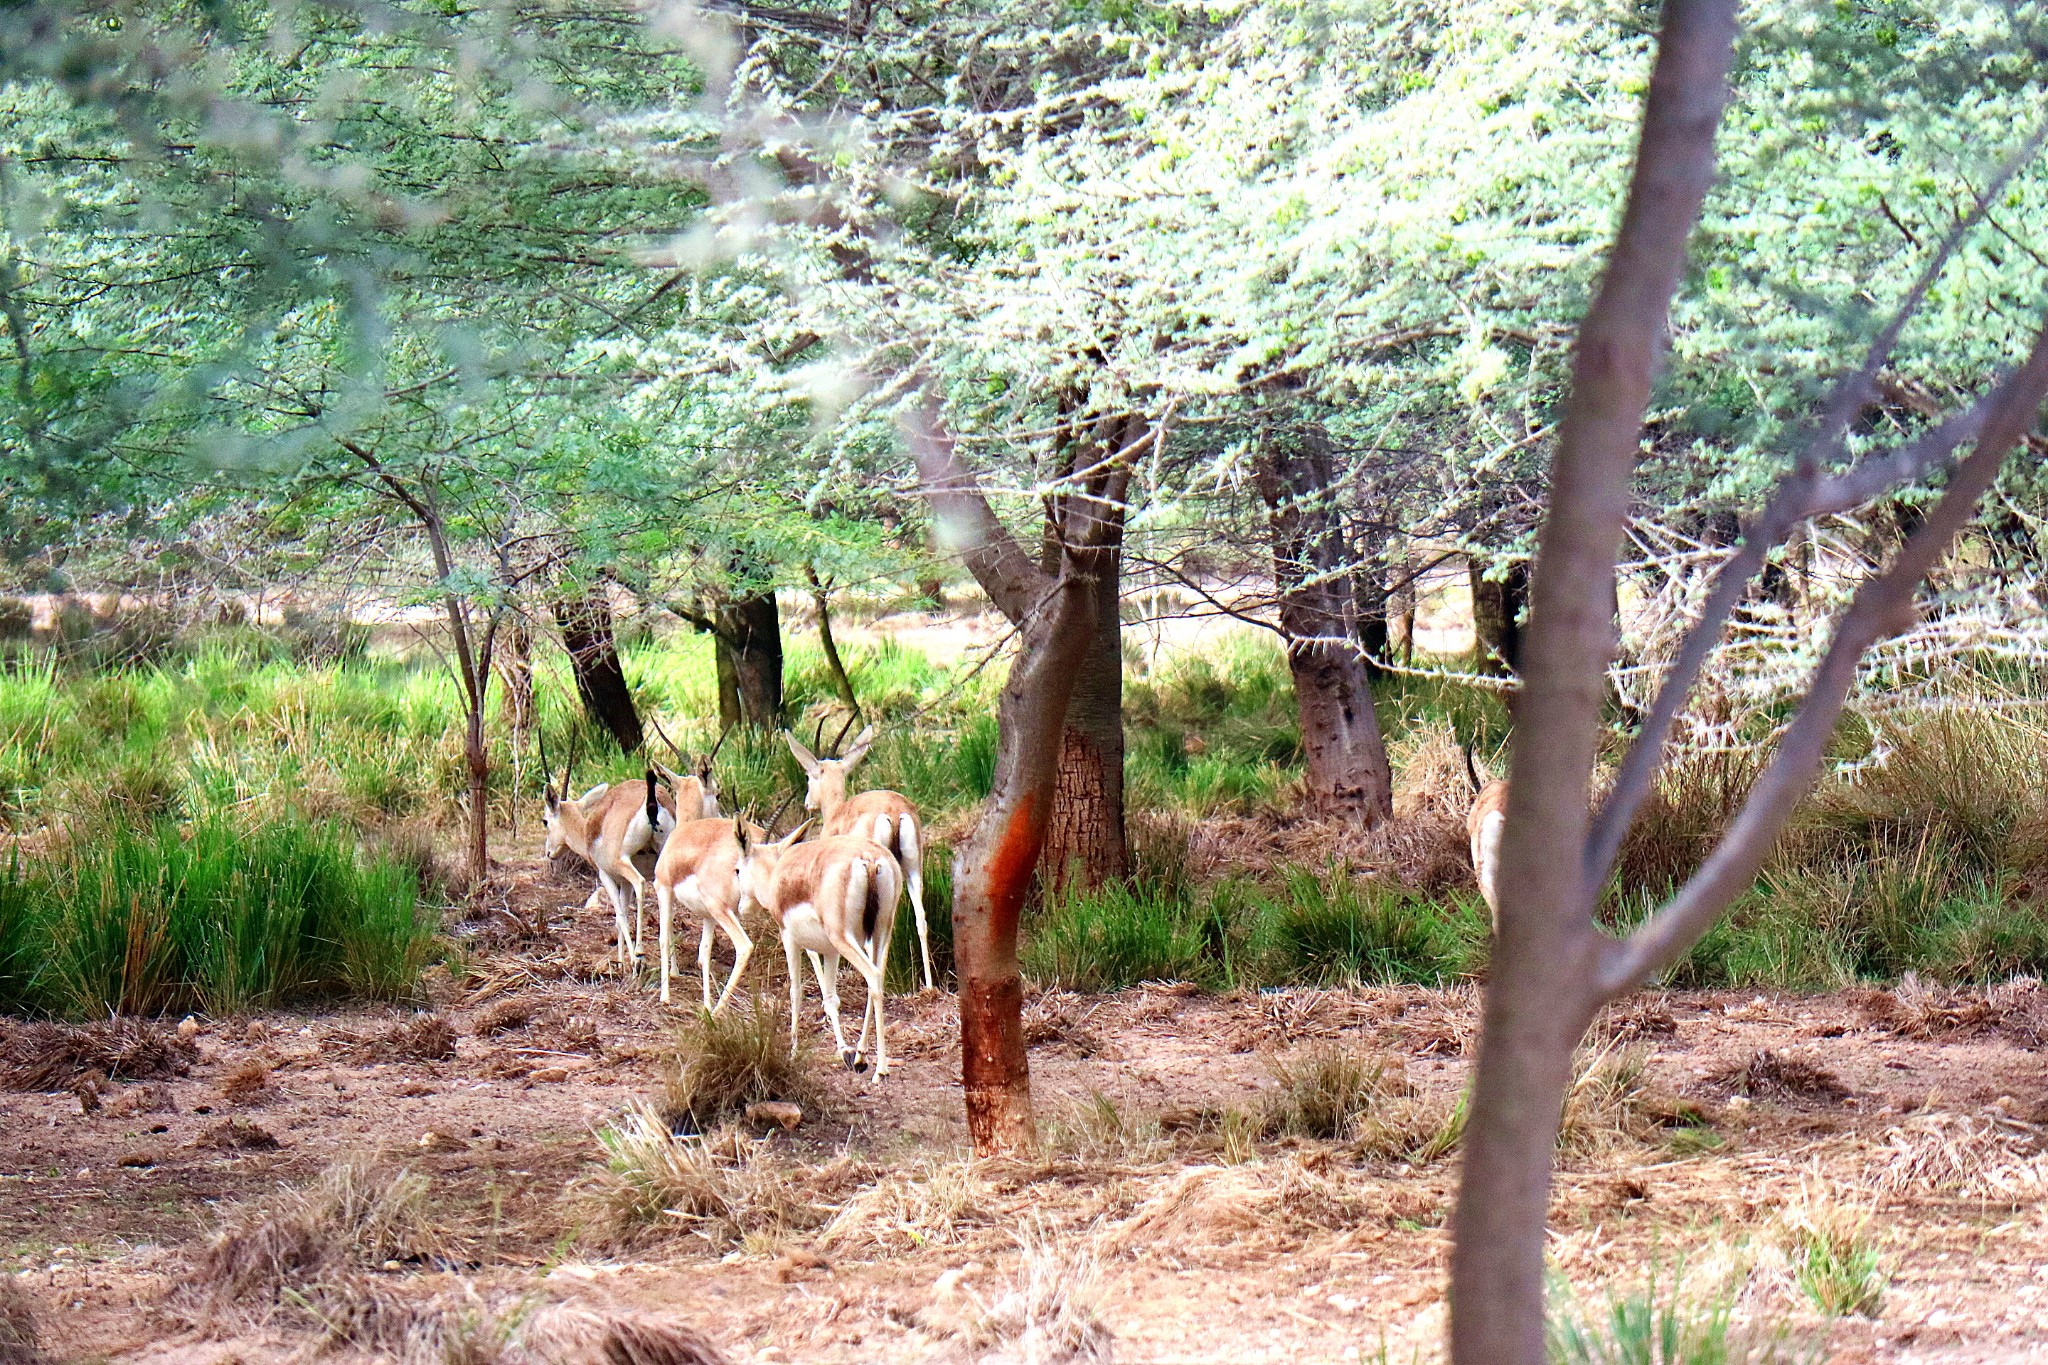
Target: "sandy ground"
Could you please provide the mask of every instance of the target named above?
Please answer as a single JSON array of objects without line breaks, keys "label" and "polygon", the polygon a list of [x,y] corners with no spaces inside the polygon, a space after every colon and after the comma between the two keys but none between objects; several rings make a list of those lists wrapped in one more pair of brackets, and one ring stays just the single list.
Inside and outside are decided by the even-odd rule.
[{"label": "sandy ground", "polygon": [[[1106,996],[1036,995],[1028,1004],[1035,1092],[1048,1140],[1039,1159],[974,1163],[967,1160],[952,999],[937,994],[889,1001],[898,1067],[886,1080],[833,1070],[829,1102],[793,1133],[763,1137],[753,1159],[796,1194],[836,1209],[800,1229],[723,1242],[687,1224],[623,1242],[605,1233],[585,1184],[600,1167],[592,1130],[658,1084],[672,1018],[645,989],[604,974],[609,915],[561,912],[545,942],[476,944],[465,976],[435,984],[457,1055],[437,1062],[379,1057],[377,1040],[408,1016],[391,1010],[201,1020],[189,1075],[105,1087],[91,1113],[75,1092],[0,1094],[0,1263],[34,1297],[48,1350],[59,1360],[254,1362],[284,1359],[315,1339],[291,1316],[197,1319],[178,1292],[223,1213],[359,1154],[424,1173],[455,1252],[439,1263],[363,1267],[398,1295],[479,1287],[598,1307],[679,1314],[740,1362],[1028,1359],[1027,1347],[985,1327],[1028,1264],[1076,1277],[1074,1298],[1100,1325],[1086,1340],[1126,1362],[1280,1362],[1428,1357],[1442,1328],[1442,1281],[1455,1158],[1408,1162],[1351,1144],[1280,1138],[1234,1148],[1212,1121],[1224,1110],[1256,1111],[1287,1060],[1332,1040],[1381,1053],[1407,1076],[1413,1110],[1447,1112],[1468,1070],[1477,1003],[1472,989],[1383,988],[1210,997],[1162,986]],[[2048,1070],[2032,1021],[2048,1007],[2026,987],[1985,1000],[1869,992],[1816,998],[1698,992],[1636,999],[1603,1026],[1610,1054],[1644,1058],[1647,1121],[1594,1132],[1563,1158],[1554,1209],[1553,1260],[1591,1298],[1683,1262],[1691,1283],[1738,1277],[1744,1317],[1794,1328],[1836,1362],[2048,1360],[2048,1207],[2042,1182]],[[1787,1251],[1803,1210],[1867,1211],[1890,1278],[1878,1315],[1825,1322],[1796,1290]],[[573,904],[583,886],[527,863],[514,879],[518,906]],[[1691,1112],[1712,1125],[1708,1151],[1696,1150],[1671,1123]],[[267,1066],[268,1083],[250,1088],[251,1058]]]}]

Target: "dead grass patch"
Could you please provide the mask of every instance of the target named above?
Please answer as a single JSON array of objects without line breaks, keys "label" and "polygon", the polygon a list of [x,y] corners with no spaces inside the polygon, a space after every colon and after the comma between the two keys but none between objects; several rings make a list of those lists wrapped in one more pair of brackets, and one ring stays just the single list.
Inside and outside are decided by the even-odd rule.
[{"label": "dead grass patch", "polygon": [[822,1248],[894,1255],[913,1253],[927,1247],[961,1244],[975,1231],[995,1223],[997,1216],[989,1202],[991,1192],[972,1162],[932,1161],[906,1170],[889,1170],[880,1179],[854,1190],[822,1231],[817,1242]]},{"label": "dead grass patch", "polygon": [[116,1080],[163,1079],[186,1075],[197,1059],[197,1047],[175,1033],[136,1019],[118,1018],[80,1026],[43,1021],[27,1023],[0,1022],[0,1088],[22,1092],[61,1091],[78,1078],[95,1070]]},{"label": "dead grass patch", "polygon": [[958,1269],[940,1277],[933,1304],[922,1314],[927,1325],[952,1334],[979,1356],[1034,1365],[1083,1365],[1111,1360],[1113,1337],[1098,1315],[1102,1293],[1094,1251],[1082,1245],[1059,1242],[1042,1231],[1027,1230],[1019,1239],[1022,1250],[1019,1266],[1006,1285],[984,1298]]},{"label": "dead grass patch", "polygon": [[1330,1041],[1310,1043],[1290,1058],[1275,1056],[1267,1062],[1278,1087],[1266,1096],[1262,1109],[1264,1134],[1270,1137],[1290,1136],[1342,1141],[1355,1138],[1381,1101],[1412,1096],[1403,1060]]},{"label": "dead grass patch", "polygon": [[826,1094],[814,1051],[802,1043],[793,1052],[788,1035],[778,1026],[776,1013],[757,999],[751,1008],[732,1010],[716,1018],[701,1012],[679,1025],[673,1034],[674,1051],[668,1067],[658,1111],[666,1126],[700,1131],[753,1103],[778,1100],[797,1104],[809,1114],[821,1110]]},{"label": "dead grass patch", "polygon": [[207,1318],[232,1307],[261,1318],[287,1301],[289,1295],[354,1270],[391,1261],[429,1261],[446,1255],[447,1241],[427,1207],[428,1186],[424,1177],[404,1169],[381,1170],[364,1161],[342,1161],[330,1166],[308,1185],[285,1190],[233,1212],[203,1250],[180,1297]]},{"label": "dead grass patch", "polygon": [[240,1105],[260,1104],[276,1097],[276,1092],[271,1083],[271,1068],[263,1058],[253,1056],[244,1059],[225,1073],[217,1083],[217,1089],[225,1099]]},{"label": "dead grass patch", "polygon": [[189,1145],[195,1149],[225,1151],[272,1151],[280,1149],[282,1144],[272,1133],[252,1121],[229,1117],[208,1126],[193,1138]]},{"label": "dead grass patch", "polygon": [[0,1275],[0,1365],[45,1365],[48,1359],[42,1350],[36,1305],[28,1290],[10,1276]]},{"label": "dead grass patch", "polygon": [[535,1302],[534,1296],[482,1290],[463,1282],[437,1285],[424,1294],[410,1286],[369,1276],[350,1276],[322,1286],[306,1297],[306,1306],[324,1329],[329,1345],[350,1348],[404,1365],[726,1365],[727,1357],[708,1337],[677,1315],[604,1312],[578,1306]]},{"label": "dead grass patch", "polygon": [[515,997],[497,1000],[478,1012],[470,1025],[474,1036],[485,1037],[529,1025],[539,1012],[531,1001]]},{"label": "dead grass patch", "polygon": [[1868,1186],[1881,1198],[1898,1201],[1931,1195],[1943,1195],[1992,1203],[2016,1203],[2041,1197],[2045,1183],[2042,1130],[1992,1109],[1974,1115],[1929,1111],[1915,1115],[1886,1132],[1883,1143],[1866,1156]]},{"label": "dead grass patch", "polygon": [[1853,1093],[1838,1077],[1815,1063],[1762,1047],[1740,1063],[1723,1069],[1709,1077],[1710,1082],[1728,1093],[1763,1099],[1798,1100],[1837,1103]]},{"label": "dead grass patch", "polygon": [[1640,1044],[1611,1042],[1580,1052],[1561,1118],[1559,1147],[1570,1155],[1583,1156],[1625,1145],[1657,1142],[1675,1128],[1702,1125],[1706,1118],[1696,1105],[1689,1104],[1655,1085],[1648,1076],[1648,1051]]},{"label": "dead grass patch", "polygon": [[2048,993],[2037,978],[2018,977],[2001,984],[1975,989],[1953,988],[1926,981],[1910,970],[1893,991],[1867,991],[1858,1002],[1867,1021],[1902,1038],[1926,1039],[2000,1034],[2026,1047],[2037,1047],[2048,1040]]},{"label": "dead grass patch", "polygon": [[665,1228],[701,1237],[718,1252],[739,1244],[763,1251],[789,1232],[818,1229],[832,1216],[833,1209],[817,1200],[814,1180],[797,1168],[773,1160],[762,1150],[770,1139],[750,1139],[735,1124],[704,1136],[677,1136],[659,1110],[638,1102],[597,1134],[605,1156],[605,1169],[589,1182],[589,1190],[610,1235],[626,1241],[650,1230]]},{"label": "dead grass patch", "polygon": [[338,1032],[323,1041],[341,1055],[365,1062],[405,1060],[420,1061],[438,1061],[452,1059],[457,1055],[457,1033],[445,1016],[437,1012],[420,1012],[392,1024],[378,1033],[367,1035]]}]

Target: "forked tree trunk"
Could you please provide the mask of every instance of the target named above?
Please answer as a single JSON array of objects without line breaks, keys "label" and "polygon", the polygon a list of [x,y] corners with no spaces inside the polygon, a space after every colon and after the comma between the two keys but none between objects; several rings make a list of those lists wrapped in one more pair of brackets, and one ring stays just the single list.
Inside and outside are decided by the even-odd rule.
[{"label": "forked tree trunk", "polygon": [[1016,950],[1021,909],[1045,845],[1059,766],[1060,740],[1083,657],[1100,631],[1093,616],[1121,531],[1121,506],[1129,475],[1124,460],[1092,460],[1075,471],[1057,572],[1047,574],[1002,525],[942,425],[937,401],[929,398],[905,423],[941,538],[956,548],[993,602],[1019,626],[1020,643],[1001,699],[994,784],[971,836],[955,854],[953,924],[959,988],[964,1092],[970,1134],[978,1155],[1032,1150],[1036,1136],[1021,1018],[1022,986]]},{"label": "forked tree trunk", "polygon": [[772,590],[724,600],[717,609],[717,637],[728,653],[740,723],[765,731],[780,728],[783,717],[783,654],[778,603]]},{"label": "forked tree trunk", "polygon": [[624,753],[637,752],[644,740],[642,725],[625,677],[614,634],[611,607],[599,591],[560,596],[553,606],[579,696],[588,715],[609,733]]},{"label": "forked tree trunk", "polygon": [[1390,595],[1387,585],[1386,565],[1379,558],[1356,563],[1351,574],[1356,618],[1356,636],[1364,657],[1363,664],[1368,681],[1377,681],[1384,673],[1381,661],[1390,659],[1393,634],[1390,619]]},{"label": "forked tree trunk", "polygon": [[1334,463],[1320,431],[1311,428],[1269,447],[1258,469],[1258,484],[1267,507],[1279,596],[1279,616],[1297,699],[1310,801],[1318,814],[1369,828],[1392,814],[1391,770],[1378,724],[1365,659],[1357,641],[1356,603],[1335,495]]},{"label": "forked tree trunk", "polygon": [[810,576],[817,615],[821,647],[836,694],[858,719],[861,714],[858,698],[836,643],[831,616],[829,588],[812,569]]},{"label": "forked tree trunk", "polygon": [[1486,562],[1474,556],[1470,564],[1470,581],[1477,652],[1476,664],[1479,671],[1503,675],[1520,673],[1523,651],[1522,617],[1528,601],[1529,573],[1525,562],[1515,562],[1496,575]]}]

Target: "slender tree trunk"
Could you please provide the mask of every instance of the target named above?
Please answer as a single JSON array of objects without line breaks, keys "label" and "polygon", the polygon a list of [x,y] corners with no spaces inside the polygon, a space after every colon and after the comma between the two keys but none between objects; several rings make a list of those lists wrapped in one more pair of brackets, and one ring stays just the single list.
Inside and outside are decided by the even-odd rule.
[{"label": "slender tree trunk", "polygon": [[599,592],[591,592],[558,598],[553,608],[581,700],[588,715],[609,733],[624,752],[638,751],[644,740],[642,725],[626,679],[616,645],[610,605]]},{"label": "slender tree trunk", "polygon": [[1579,332],[1533,581],[1534,611],[1515,732],[1497,944],[1488,983],[1454,1224],[1451,1344],[1453,1365],[1544,1365],[1543,1254],[1551,1165],[1573,1048],[1593,1012],[1593,992],[1570,988],[1598,974],[1601,938],[1591,919],[1597,888],[1576,851],[1585,848],[1605,667],[1612,651],[1612,585],[1647,401],[1689,235],[1712,176],[1713,154],[1735,29],[1735,0],[1667,0],[1627,210],[1599,289]]},{"label": "slender tree trunk", "polygon": [[718,636],[730,660],[735,697],[740,723],[767,731],[781,727],[783,716],[783,654],[778,603],[772,591],[727,599],[719,604],[717,614]]},{"label": "slender tree trunk", "polygon": [[841,700],[858,719],[861,713],[856,693],[840,654],[833,634],[828,587],[820,581],[813,569],[810,574],[818,620],[821,646],[835,690]]},{"label": "slender tree trunk", "polygon": [[1279,615],[1296,693],[1311,802],[1318,814],[1370,828],[1392,814],[1391,770],[1376,717],[1366,663],[1357,641],[1356,599],[1335,498],[1335,466],[1321,432],[1312,428],[1270,444],[1258,469],[1258,484],[1267,508],[1280,601]]},{"label": "slender tree trunk", "polygon": [[1526,563],[1513,563],[1499,577],[1489,576],[1485,562],[1474,556],[1470,565],[1470,581],[1479,671],[1503,675],[1520,673],[1523,650],[1523,630],[1521,621],[1528,597],[1529,576]]},{"label": "slender tree trunk", "polygon": [[531,654],[532,628],[524,617],[516,616],[500,633],[497,655],[497,669],[506,697],[506,718],[514,751],[522,749],[534,723],[534,686]]},{"label": "slender tree trunk", "polygon": [[743,715],[739,694],[738,669],[732,649],[718,633],[712,632],[721,731],[729,730],[743,723]]}]

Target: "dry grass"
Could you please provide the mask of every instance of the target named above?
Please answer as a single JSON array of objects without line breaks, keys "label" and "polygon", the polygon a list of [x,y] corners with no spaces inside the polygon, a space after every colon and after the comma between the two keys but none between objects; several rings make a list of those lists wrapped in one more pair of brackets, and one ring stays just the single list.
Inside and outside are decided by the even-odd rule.
[{"label": "dry grass", "polygon": [[271,1086],[271,1067],[260,1057],[251,1056],[244,1059],[222,1075],[217,1084],[220,1094],[229,1101],[245,1105],[262,1103],[277,1094]]},{"label": "dry grass", "polygon": [[934,1160],[888,1171],[878,1180],[854,1191],[819,1235],[818,1244],[825,1248],[890,1255],[909,1254],[929,1247],[961,1244],[974,1232],[997,1221],[986,1182],[973,1163],[957,1160]]},{"label": "dry grass", "polygon": [[308,1307],[323,1326],[329,1346],[346,1347],[403,1365],[726,1365],[726,1356],[695,1327],[676,1315],[595,1311],[577,1306],[540,1303],[534,1297],[482,1291],[463,1281],[440,1285],[425,1293],[376,1277],[352,1276],[324,1285],[307,1297]]},{"label": "dry grass", "polygon": [[208,1316],[231,1307],[260,1316],[273,1310],[291,1294],[356,1269],[392,1261],[425,1261],[445,1256],[448,1242],[427,1208],[427,1179],[404,1169],[380,1170],[361,1160],[332,1164],[308,1185],[284,1191],[235,1212],[203,1250],[182,1293],[189,1304]]},{"label": "dry grass", "polygon": [[1101,1297],[1098,1267],[1092,1250],[1079,1245],[1062,1243],[1040,1229],[1027,1229],[1020,1237],[1020,1265],[1008,1284],[988,1298],[978,1293],[958,1270],[940,1278],[934,1303],[924,1314],[928,1324],[955,1335],[981,1361],[1015,1362],[1019,1365],[1083,1365],[1110,1361],[1113,1336],[1097,1315]]},{"label": "dry grass", "polygon": [[478,1013],[472,1022],[471,1032],[478,1037],[485,1037],[513,1029],[527,1026],[535,1018],[536,1008],[531,1001],[518,998],[506,998],[494,1002]]},{"label": "dry grass", "polygon": [[1867,1154],[1866,1187],[1881,1199],[1896,1201],[1942,1196],[2009,1205],[2040,1198],[2048,1177],[2044,1166],[2042,1130],[1994,1109],[1974,1115],[1928,1111],[1915,1115],[1887,1132],[1884,1143]]},{"label": "dry grass", "polygon": [[49,1022],[15,1023],[0,1020],[0,1089],[28,1092],[49,1092],[63,1089],[80,1077],[95,1070],[114,1080],[159,1079],[187,1075],[198,1054],[194,1045],[175,1033],[136,1019],[119,1018],[81,1026]]},{"label": "dry grass", "polygon": [[1278,1087],[1264,1099],[1263,1132],[1270,1137],[1289,1136],[1343,1141],[1356,1138],[1381,1102],[1413,1095],[1402,1059],[1327,1041],[1308,1044],[1291,1058],[1273,1057],[1267,1063]]},{"label": "dry grass", "polygon": [[437,1012],[420,1012],[392,1024],[377,1034],[365,1035],[338,1032],[325,1040],[327,1045],[354,1059],[366,1062],[406,1060],[419,1061],[438,1061],[452,1059],[457,1055],[457,1033],[445,1016]]},{"label": "dry grass", "polygon": [[1812,1062],[1764,1048],[1757,1050],[1741,1063],[1721,1070],[1708,1079],[1731,1093],[1754,1098],[1811,1100],[1826,1103],[1838,1102],[1853,1093],[1834,1074]]},{"label": "dry grass", "polygon": [[605,1155],[605,1169],[591,1180],[589,1189],[609,1232],[617,1238],[630,1239],[652,1229],[680,1230],[702,1238],[716,1251],[740,1244],[764,1251],[787,1233],[814,1229],[824,1224],[833,1212],[813,1199],[809,1173],[775,1162],[761,1153],[767,1140],[750,1139],[735,1125],[705,1136],[677,1136],[660,1112],[645,1103],[637,1103],[597,1134]]},{"label": "dry grass", "polygon": [[1791,1266],[1796,1287],[1813,1306],[1829,1317],[1853,1315],[1878,1318],[1890,1274],[1876,1240],[1873,1208],[1836,1203],[1809,1184],[1786,1216],[1784,1249]]},{"label": "dry grass", "polygon": [[700,1012],[679,1025],[674,1034],[674,1049],[658,1110],[666,1125],[704,1131],[719,1120],[761,1100],[796,1103],[809,1114],[821,1107],[825,1092],[814,1052],[805,1044],[792,1053],[789,1036],[778,1024],[776,1012],[757,999],[745,1008],[735,1008],[716,1018]]},{"label": "dry grass", "polygon": [[2023,976],[1982,989],[1951,988],[1922,979],[1917,973],[1908,971],[1893,991],[1867,991],[1861,1000],[1864,1013],[1872,1024],[1903,1037],[1924,1039],[2001,1034],[2026,1047],[2037,1047],[2048,1040],[2048,993],[2037,978]]},{"label": "dry grass", "polygon": [[1641,1045],[1610,1042],[1580,1052],[1561,1118],[1559,1146],[1567,1155],[1584,1156],[1624,1145],[1656,1142],[1676,1127],[1702,1124],[1701,1111],[1656,1087],[1647,1076],[1648,1053]]},{"label": "dry grass", "polygon": [[0,1275],[0,1365],[44,1365],[48,1358],[43,1353],[35,1303],[28,1290],[10,1276]]}]

